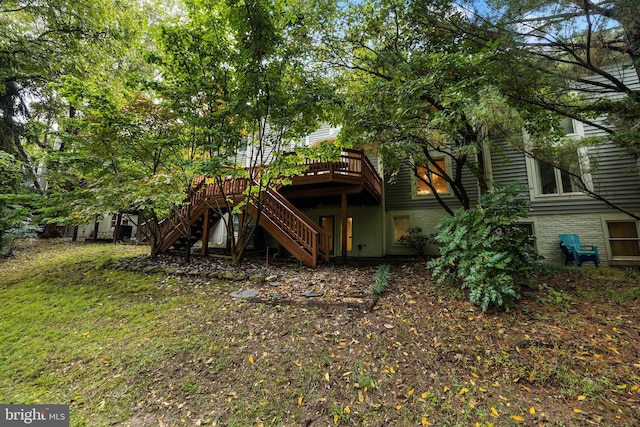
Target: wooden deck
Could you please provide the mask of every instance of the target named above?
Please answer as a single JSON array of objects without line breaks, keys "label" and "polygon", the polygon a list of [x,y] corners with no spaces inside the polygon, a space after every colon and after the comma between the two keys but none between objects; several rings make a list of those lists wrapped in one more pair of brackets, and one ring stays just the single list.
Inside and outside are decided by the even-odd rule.
[{"label": "wooden deck", "polygon": [[[325,262],[329,261],[330,244],[329,235],[290,201],[295,198],[300,205],[334,197],[341,206],[343,234],[347,229],[346,223],[348,198],[360,203],[380,205],[382,196],[382,182],[373,166],[363,152],[354,150],[343,150],[339,159],[333,162],[323,162],[307,159],[305,172],[292,178],[292,184],[276,190],[270,189],[247,191],[249,186],[257,186],[257,182],[251,178],[219,177],[213,182],[203,177],[196,178],[189,192],[188,203],[176,209],[172,217],[162,223],[162,235],[166,236],[160,251],[164,252],[184,240],[187,227],[193,229],[197,222],[198,236],[207,235],[213,218],[220,216],[248,198],[242,209],[294,256],[301,261],[315,267],[318,261]],[[342,239],[344,246],[347,240],[346,234]],[[206,254],[206,243],[202,251]],[[346,245],[342,252],[346,255]],[[188,247],[194,243],[189,241]]]},{"label": "wooden deck", "polygon": [[284,187],[280,190],[281,194],[290,199],[314,198],[326,196],[338,196],[342,194],[347,194],[351,195],[358,194],[367,198],[371,204],[380,204],[382,197],[382,181],[372,164],[362,151],[346,149],[342,151],[340,158],[334,162],[324,162],[307,159],[305,163],[308,167],[302,174],[291,178],[291,185]]}]

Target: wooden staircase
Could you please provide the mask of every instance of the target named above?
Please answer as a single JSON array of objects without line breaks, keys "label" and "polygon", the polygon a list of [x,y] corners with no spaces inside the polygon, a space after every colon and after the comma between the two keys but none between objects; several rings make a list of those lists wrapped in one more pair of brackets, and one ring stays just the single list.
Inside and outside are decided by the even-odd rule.
[{"label": "wooden staircase", "polygon": [[[280,244],[298,260],[314,267],[320,262],[329,262],[329,236],[313,221],[276,191],[271,189],[267,189],[254,196],[243,206],[243,212],[255,221]],[[245,191],[250,183],[249,179],[227,179],[220,185],[207,183],[202,177],[190,191],[189,202],[176,211],[173,215],[161,224],[161,235],[165,236],[159,252],[165,252],[170,249],[185,250],[203,238],[204,230],[210,228],[204,223],[219,217],[228,206],[232,207],[245,200]],[[186,223],[191,225],[191,240],[186,239]]]}]

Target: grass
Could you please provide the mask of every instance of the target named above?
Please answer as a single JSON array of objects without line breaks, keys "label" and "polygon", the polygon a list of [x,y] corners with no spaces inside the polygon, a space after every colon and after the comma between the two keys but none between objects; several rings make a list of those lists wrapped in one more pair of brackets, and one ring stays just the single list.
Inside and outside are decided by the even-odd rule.
[{"label": "grass", "polygon": [[640,401],[638,368],[640,347],[636,313],[640,305],[638,285],[624,274],[602,273],[594,269],[577,272],[559,269],[538,278],[530,294],[510,311],[481,313],[477,307],[447,294],[424,278],[429,276],[422,263],[391,267],[395,285],[381,296],[373,310],[355,311],[344,306],[326,307],[254,304],[227,297],[239,284],[173,275],[144,274],[116,269],[119,260],[147,253],[144,247],[104,245],[72,245],[65,243],[22,248],[14,258],[0,262],[0,401],[4,403],[56,403],[71,404],[71,426],[215,425],[219,426],[432,425],[586,425],[638,425]]}]

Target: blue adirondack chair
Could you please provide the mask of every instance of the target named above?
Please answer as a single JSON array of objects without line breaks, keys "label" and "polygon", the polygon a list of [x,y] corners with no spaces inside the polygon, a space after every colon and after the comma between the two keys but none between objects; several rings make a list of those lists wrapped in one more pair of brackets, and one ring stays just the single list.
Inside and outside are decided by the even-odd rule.
[{"label": "blue adirondack chair", "polygon": [[598,249],[596,245],[583,245],[581,244],[578,236],[574,234],[559,234],[560,242],[560,246],[566,257],[565,261],[565,265],[567,265],[569,261],[575,261],[577,266],[581,266],[583,262],[593,261],[597,267],[600,263]]}]

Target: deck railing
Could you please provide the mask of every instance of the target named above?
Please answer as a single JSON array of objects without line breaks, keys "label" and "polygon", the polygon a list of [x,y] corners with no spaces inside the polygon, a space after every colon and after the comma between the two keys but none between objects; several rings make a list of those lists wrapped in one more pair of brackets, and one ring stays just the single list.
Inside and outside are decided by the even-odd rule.
[{"label": "deck railing", "polygon": [[307,169],[301,174],[293,178],[294,185],[298,181],[312,182],[314,177],[323,178],[323,181],[351,177],[363,185],[371,192],[378,197],[382,194],[382,182],[377,172],[369,160],[362,151],[349,149],[343,149],[337,161],[321,161],[310,159],[306,159],[304,164],[307,165]]}]

